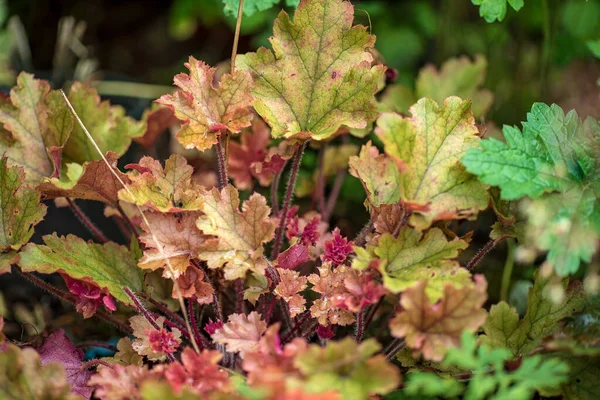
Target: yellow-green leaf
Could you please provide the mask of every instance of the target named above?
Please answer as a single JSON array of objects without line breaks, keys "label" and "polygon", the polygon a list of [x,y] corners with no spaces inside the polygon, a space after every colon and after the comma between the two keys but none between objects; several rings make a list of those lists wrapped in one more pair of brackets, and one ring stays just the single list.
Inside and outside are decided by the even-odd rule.
[{"label": "yellow-green leaf", "polygon": [[450,97],[440,106],[434,101],[426,98],[422,99],[410,109],[412,117],[405,118],[395,113],[384,113],[377,121],[377,133],[384,143],[386,153],[392,157],[400,166],[401,172],[399,183],[402,199],[408,208],[414,210],[409,222],[419,230],[425,229],[437,220],[471,218],[488,206],[489,196],[485,185],[474,176],[467,172],[460,162],[467,149],[479,147],[478,133],[471,110],[470,100],[462,100],[457,97]]},{"label": "yellow-green leaf", "polygon": [[137,261],[134,255],[124,246],[109,242],[102,245],[87,242],[73,235],[59,237],[55,234],[43,236],[45,246],[31,243],[25,246],[20,253],[19,267],[26,272],[38,272],[48,274],[56,272],[61,272],[75,279],[86,280],[93,282],[102,289],[107,289],[113,297],[128,305],[132,302],[124,290],[126,286],[134,292],[142,291],[143,285],[143,273],[137,266]]},{"label": "yellow-green leaf", "polygon": [[364,26],[352,26],[354,10],[350,2],[339,0],[306,0],[299,4],[292,23],[287,13],[281,12],[275,22],[273,36],[270,40],[274,51],[261,48],[255,53],[250,53],[237,57],[237,67],[251,71],[255,84],[252,92],[255,98],[252,104],[256,110],[270,125],[273,137],[295,137],[322,140],[329,138],[343,125],[356,129],[366,128],[368,122],[373,121],[377,115],[373,102],[378,83],[385,70],[383,65],[371,66],[374,58],[369,51],[375,43],[375,37],[369,34]]}]

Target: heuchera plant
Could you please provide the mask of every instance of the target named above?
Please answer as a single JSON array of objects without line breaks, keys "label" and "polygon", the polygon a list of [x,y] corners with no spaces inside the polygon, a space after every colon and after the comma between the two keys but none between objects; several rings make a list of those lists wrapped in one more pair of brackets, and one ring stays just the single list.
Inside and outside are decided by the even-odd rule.
[{"label": "heuchera plant", "polygon": [[[452,59],[438,69],[426,66],[419,76],[415,91],[394,83],[385,88],[387,68],[375,53],[375,38],[365,26],[353,26],[354,7],[345,0],[301,0],[293,17],[282,11],[274,22],[271,48],[232,57],[229,71],[224,73],[191,56],[174,81],[177,90],[155,101],[162,105],[137,122],[82,83],[74,83],[66,94],[23,72],[8,96],[0,98],[0,273],[16,273],[69,303],[85,318],[97,317],[118,327],[123,335],[110,357],[87,359],[71,340],[85,344],[87,337],[68,338],[62,329],[45,335],[35,344],[12,342],[0,334],[0,397],[8,399],[338,399],[413,398],[528,399],[536,395],[591,399],[597,393],[600,355],[597,335],[585,333],[576,321],[583,311],[597,319],[597,305],[572,274],[582,277],[597,251],[600,234],[600,123],[552,105],[535,103],[521,127],[504,126],[502,139],[482,139],[480,120],[493,102],[493,94],[482,88],[486,59]],[[507,239],[518,242],[522,261],[543,260],[529,292],[526,310],[521,315],[504,300],[489,306],[487,280],[472,270],[495,245]],[[186,148],[215,155],[216,181],[207,171],[195,171],[183,155],[174,154],[164,161],[147,156],[121,169],[116,165],[133,140],[151,147],[158,127],[147,123],[159,111],[164,122],[179,125],[175,138]],[[348,229],[331,223],[346,172],[363,184],[369,221],[355,237],[346,237]],[[44,235],[41,243],[30,242],[52,199],[71,208],[95,238],[89,242],[73,235]],[[104,235],[76,204],[76,199],[102,202],[131,243],[121,246]],[[470,246],[472,234],[458,229],[457,220],[474,220],[489,206],[497,216],[487,244],[470,258],[459,258]],[[488,20],[503,19],[508,2],[474,1]],[[319,153],[318,172],[298,183],[304,151]],[[249,13],[273,6],[273,1],[247,1],[242,11]],[[313,209],[294,205],[294,195],[312,194]],[[45,274],[58,273],[64,281],[62,288],[45,281]],[[233,1],[226,1],[227,9],[242,18]],[[523,2],[508,0],[516,11]]]}]

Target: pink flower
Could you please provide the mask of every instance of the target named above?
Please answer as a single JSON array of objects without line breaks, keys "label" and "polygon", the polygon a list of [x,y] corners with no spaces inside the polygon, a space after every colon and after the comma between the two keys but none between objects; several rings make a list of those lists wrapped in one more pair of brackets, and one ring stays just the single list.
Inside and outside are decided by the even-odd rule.
[{"label": "pink flower", "polygon": [[333,238],[325,242],[324,245],[325,254],[321,256],[322,262],[330,262],[334,265],[340,265],[345,261],[349,254],[353,253],[352,245],[353,243],[346,238],[340,235],[338,227],[333,232]]},{"label": "pink flower", "polygon": [[66,284],[69,291],[77,297],[76,302],[76,310],[82,314],[83,314],[84,318],[88,318],[94,315],[98,308],[102,305],[109,311],[116,311],[116,308],[113,297],[109,294],[103,292],[98,286],[93,283],[81,280],[74,279],[65,274],[61,274],[62,277]]},{"label": "pink flower", "polygon": [[301,238],[302,243],[306,246],[310,246],[315,244],[319,239],[320,236],[319,227],[321,220],[320,216],[315,216],[304,228]]},{"label": "pink flower", "polygon": [[223,321],[219,321],[213,322],[210,318],[208,323],[205,325],[204,329],[208,334],[212,336],[215,332],[217,330],[222,328],[223,326]]},{"label": "pink flower", "polygon": [[150,345],[152,351],[158,353],[167,353],[167,354],[175,352],[179,346],[179,342],[172,332],[168,331],[164,328],[159,329],[161,330],[151,329],[146,330],[146,334],[147,334]]}]

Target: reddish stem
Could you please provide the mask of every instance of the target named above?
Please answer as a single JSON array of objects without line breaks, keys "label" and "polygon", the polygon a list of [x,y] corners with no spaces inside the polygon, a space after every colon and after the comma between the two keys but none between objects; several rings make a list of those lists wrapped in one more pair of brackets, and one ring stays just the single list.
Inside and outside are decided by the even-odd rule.
[{"label": "reddish stem", "polygon": [[329,195],[323,216],[323,221],[328,222],[330,218],[336,204],[346,175],[346,169],[340,169],[337,173],[332,189]]},{"label": "reddish stem", "polygon": [[273,215],[278,215],[279,213],[278,191],[279,185],[283,171],[287,164],[287,159],[282,168],[275,176],[271,186],[271,203]]},{"label": "reddish stem", "polygon": [[216,150],[217,160],[218,178],[219,190],[221,190],[228,184],[227,173],[227,168],[225,155],[223,147],[222,138],[222,133],[217,134],[217,143]]},{"label": "reddish stem", "polygon": [[287,219],[299,170],[303,154],[308,141],[306,141],[302,144],[297,144],[292,163],[292,169],[291,169],[283,204],[279,214],[280,218],[280,222],[275,234],[275,240],[271,255],[271,259],[275,260],[279,254],[283,241],[285,229],[287,223]]},{"label": "reddish stem", "polygon": [[138,296],[142,298],[150,303],[163,313],[167,317],[174,321],[178,324],[184,327],[186,326],[184,319],[174,312],[172,311],[164,304],[151,298],[148,294],[142,293],[138,293]]},{"label": "reddish stem", "polygon": [[318,159],[318,170],[316,190],[315,189],[314,197],[318,205],[318,210],[323,216],[325,212],[325,190],[324,167],[325,159],[324,161],[325,149],[326,145],[322,145],[319,150]]},{"label": "reddish stem", "polygon": [[298,332],[310,317],[310,312],[305,312],[305,313],[297,322],[294,326],[286,335],[281,341],[284,343],[288,342],[295,334],[297,332]]},{"label": "reddish stem", "polygon": [[485,246],[478,251],[475,255],[468,263],[465,267],[467,270],[471,271],[483,258],[488,253],[499,243],[509,237],[507,236],[502,236],[502,237],[488,241]]},{"label": "reddish stem", "polygon": [[361,343],[364,333],[365,326],[364,325],[364,319],[366,310],[362,308],[357,314],[357,318],[355,335],[355,339],[357,343]]},{"label": "reddish stem", "polygon": [[67,198],[67,201],[73,213],[77,218],[86,228],[94,237],[98,242],[103,243],[108,242],[108,239],[99,228],[98,229],[95,225],[83,211],[71,198]]},{"label": "reddish stem", "polygon": [[405,340],[396,338],[390,343],[384,352],[385,355],[387,360],[391,360],[397,355],[400,350],[405,347]]},{"label": "reddish stem", "polygon": [[136,236],[137,239],[138,234],[138,230],[129,217],[119,204],[118,206],[117,204],[117,208],[122,217],[129,229],[132,235]]},{"label": "reddish stem", "polygon": [[236,301],[236,313],[240,314],[245,312],[244,311],[244,283],[242,279],[238,279],[235,281]]},{"label": "reddish stem", "polygon": [[204,341],[198,329],[198,326],[196,321],[195,310],[194,306],[195,306],[194,302],[195,298],[193,299],[188,299],[188,314],[190,325],[192,328],[192,332],[197,343],[199,343],[201,347],[200,350],[204,347]]},{"label": "reddish stem", "polygon": [[[125,292],[132,301],[138,312],[144,316],[144,317],[150,324],[154,329],[158,330],[162,329],[156,322],[153,317],[150,313],[143,305],[137,297],[131,290],[130,288],[126,287],[124,289]],[[170,361],[173,362],[175,361],[175,357],[171,354],[167,352],[167,355]]]}]

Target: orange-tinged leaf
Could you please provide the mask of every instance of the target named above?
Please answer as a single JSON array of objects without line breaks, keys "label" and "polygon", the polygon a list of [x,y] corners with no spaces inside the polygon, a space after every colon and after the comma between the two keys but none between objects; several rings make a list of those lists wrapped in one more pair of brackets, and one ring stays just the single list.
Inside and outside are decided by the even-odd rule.
[{"label": "orange-tinged leaf", "polygon": [[[62,173],[60,178],[47,178],[38,186],[38,190],[42,193],[44,199],[51,199],[63,197],[100,201],[111,205],[116,206],[118,202],[118,193],[122,188],[121,184],[114,176],[109,168],[103,160],[86,162],[82,165],[75,163],[70,163],[66,164],[66,170]],[[129,183],[128,177],[116,168],[118,158],[115,152],[110,151],[105,155],[112,168],[120,177],[124,182]]]},{"label": "orange-tinged leaf", "polygon": [[251,99],[250,90],[252,80],[249,73],[245,71],[237,71],[232,74],[224,74],[218,87],[213,86],[213,79],[217,68],[212,68],[191,56],[185,66],[190,70],[189,74],[181,73],[175,76],[173,83],[181,89],[171,95],[164,95],[157,102],[172,108],[176,117],[184,123],[176,138],[187,148],[196,148],[201,151],[207,150],[217,143],[217,136],[221,131],[228,130],[234,133],[238,133],[240,129],[249,126],[253,116],[249,108]]},{"label": "orange-tinged leaf", "polygon": [[398,168],[394,162],[383,154],[380,154],[378,149],[369,142],[362,147],[359,155],[350,157],[349,164],[349,170],[351,175],[359,178],[367,194],[367,205],[376,207],[385,204],[395,204],[400,198],[400,189],[397,183],[400,181]]},{"label": "orange-tinged leaf", "polygon": [[143,157],[138,164],[131,164],[125,167],[134,170],[127,174],[131,182],[128,186],[129,191],[133,192],[134,198],[132,198],[127,190],[121,189],[118,193],[119,199],[130,203],[148,207],[161,212],[197,211],[202,208],[201,186],[194,184],[192,180],[193,168],[187,164],[186,159],[182,156],[173,153],[165,163],[164,169],[160,162],[150,157]]},{"label": "orange-tinged leaf", "polygon": [[267,205],[266,199],[261,195],[257,193],[252,194],[249,199],[244,202],[240,212],[239,207],[240,202],[238,191],[232,186],[228,184],[220,193],[217,187],[203,194],[202,199],[204,204],[202,210],[204,214],[197,219],[197,226],[204,234],[216,236],[216,238],[208,241],[202,245],[199,254],[199,258],[206,261],[210,269],[224,268],[225,278],[231,280],[244,277],[247,271],[251,270],[262,275],[267,267],[266,262],[263,257],[263,245],[271,240],[274,234],[275,224],[269,217],[271,209]]},{"label": "orange-tinged leaf", "polygon": [[255,351],[258,347],[259,342],[263,334],[266,330],[267,326],[266,322],[262,320],[259,313],[252,311],[249,315],[239,314],[233,314],[228,317],[228,322],[224,324],[222,328],[216,330],[211,336],[216,343],[224,344],[228,352],[240,352],[242,358],[246,352]]},{"label": "orange-tinged leaf", "polygon": [[414,211],[409,222],[419,230],[427,229],[434,221],[475,217],[479,211],[488,207],[489,197],[486,186],[466,170],[459,160],[468,149],[479,147],[478,133],[471,110],[470,100],[462,100],[457,97],[448,97],[441,106],[434,101],[426,98],[422,99],[409,110],[413,117],[405,118],[395,113],[383,113],[378,120],[376,132],[384,143],[386,153],[399,164],[401,172],[399,182],[401,197],[407,208]]},{"label": "orange-tinged leaf", "polygon": [[71,115],[59,92],[50,90],[50,85],[46,81],[34,79],[33,75],[26,73],[21,73],[17,79],[17,86],[12,89],[10,95],[10,101],[4,98],[0,100],[0,122],[4,128],[0,133],[0,154],[5,154],[9,160],[9,164],[22,166],[26,174],[26,182],[34,184],[38,183],[44,178],[52,175],[55,169],[53,160],[49,153],[59,153],[69,137],[74,125]]},{"label": "orange-tinged leaf", "polygon": [[135,142],[146,148],[151,148],[160,135],[168,129],[172,125],[178,124],[178,120],[174,115],[173,111],[169,108],[158,104],[153,104],[151,108],[146,110],[142,116],[142,121],[146,122],[146,129],[142,135],[134,138]]},{"label": "orange-tinged leaf", "polygon": [[26,178],[22,168],[17,166],[9,167],[7,158],[3,156],[0,160],[0,254],[2,255],[0,263],[0,271],[9,270],[12,262],[16,261],[16,255],[10,250],[18,250],[29,241],[34,232],[33,227],[41,221],[46,213],[46,206],[40,203],[40,196],[37,191],[23,186]]},{"label": "orange-tinged leaf", "polygon": [[432,304],[426,293],[427,280],[420,281],[414,286],[403,292],[400,303],[403,309],[390,323],[391,332],[393,336],[405,339],[408,346],[413,349],[414,356],[423,355],[425,359],[436,361],[442,360],[448,348],[460,346],[460,337],[462,332],[474,332],[486,321],[487,313],[482,307],[487,298],[487,283],[483,275],[475,275],[475,286],[468,285],[458,290],[450,284],[444,286],[444,293],[442,298],[438,303]]},{"label": "orange-tinged leaf", "polygon": [[373,101],[378,84],[386,68],[380,65],[371,67],[373,57],[369,51],[375,43],[375,37],[369,34],[364,26],[352,26],[354,10],[350,2],[339,0],[311,0],[301,2],[295,13],[293,23],[286,12],[280,13],[274,24],[274,34],[270,40],[274,51],[261,48],[256,52],[237,57],[237,66],[252,72],[255,83],[252,92],[255,98],[252,103],[255,110],[271,125],[273,137],[293,137],[323,140],[333,136],[342,125],[352,128],[364,128],[377,117]]},{"label": "orange-tinged leaf", "polygon": [[[142,257],[138,263],[139,268],[155,270],[164,267],[163,276],[167,278],[179,278],[188,268],[191,259],[196,256],[206,238],[196,226],[196,219],[200,213],[194,212],[179,214],[150,212],[145,214],[149,224],[148,227],[144,222],[141,229],[145,232],[138,238],[146,247]],[[156,239],[163,250],[164,254],[158,249],[157,244],[150,232],[153,232]],[[173,271],[171,272],[167,267],[165,256],[169,259]]]},{"label": "orange-tinged leaf", "polygon": [[280,281],[274,290],[275,294],[283,299],[288,303],[291,317],[294,317],[303,312],[304,312],[306,300],[300,293],[307,287],[307,277],[301,276],[298,272],[287,269],[277,268],[279,275]]},{"label": "orange-tinged leaf", "polygon": [[310,309],[312,316],[318,320],[320,325],[326,326],[330,324],[344,325],[349,325],[355,321],[354,314],[347,310],[335,306],[338,296],[346,294],[347,290],[344,284],[345,279],[353,272],[348,266],[342,265],[331,269],[331,263],[325,263],[322,267],[318,267],[319,274],[312,274],[308,276],[308,280],[313,286],[311,290],[320,294],[322,296],[314,301]]}]

